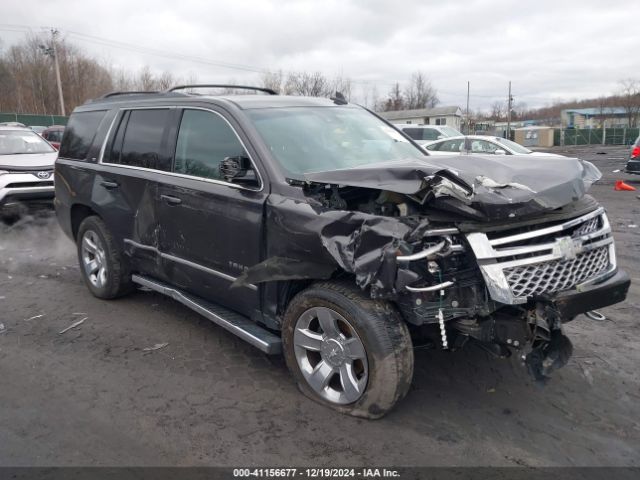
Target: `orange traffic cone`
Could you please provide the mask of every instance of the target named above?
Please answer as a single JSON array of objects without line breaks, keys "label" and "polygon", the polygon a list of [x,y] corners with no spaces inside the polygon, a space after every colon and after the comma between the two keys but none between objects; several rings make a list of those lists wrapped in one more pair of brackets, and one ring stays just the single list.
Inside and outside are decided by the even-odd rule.
[{"label": "orange traffic cone", "polygon": [[635,191],[636,189],[635,187],[631,186],[620,180],[619,180],[615,182],[615,185],[614,190],[619,191]]}]

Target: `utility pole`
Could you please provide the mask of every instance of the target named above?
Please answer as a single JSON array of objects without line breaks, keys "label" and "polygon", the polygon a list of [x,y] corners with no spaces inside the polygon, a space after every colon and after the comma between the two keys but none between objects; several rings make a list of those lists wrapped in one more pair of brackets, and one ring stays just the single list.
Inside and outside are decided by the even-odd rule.
[{"label": "utility pole", "polygon": [[506,137],[508,139],[510,139],[511,121],[511,115],[513,98],[511,94],[511,81],[509,81],[508,96],[507,122]]},{"label": "utility pole", "polygon": [[62,116],[66,116],[61,80],[59,64],[57,51],[56,44],[56,37],[59,33],[58,29],[52,28],[51,31],[51,46],[42,45],[42,44],[38,46],[44,54],[53,58],[54,62],[54,66],[56,77],[57,86],[59,101],[60,111]]},{"label": "utility pole", "polygon": [[467,133],[467,135],[470,135],[470,127],[469,106],[470,87],[470,83],[468,80],[467,85],[467,92],[466,113]]},{"label": "utility pole", "polygon": [[59,65],[58,56],[56,46],[56,37],[59,32],[57,29],[52,28],[51,31],[51,46],[54,62],[57,84],[58,93],[61,113],[62,116],[66,116],[61,80]]}]

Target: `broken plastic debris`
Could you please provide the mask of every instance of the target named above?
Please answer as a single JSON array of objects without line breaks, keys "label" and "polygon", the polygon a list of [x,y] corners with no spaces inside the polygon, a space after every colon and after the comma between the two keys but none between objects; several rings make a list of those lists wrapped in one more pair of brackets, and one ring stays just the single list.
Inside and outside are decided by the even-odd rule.
[{"label": "broken plastic debris", "polygon": [[612,173],[617,173],[621,171],[620,169],[615,169],[617,170],[613,170]]},{"label": "broken plastic debris", "polygon": [[161,349],[167,346],[168,346],[169,343],[158,343],[156,344],[155,344],[151,347],[147,347],[143,348],[143,352],[149,352]]},{"label": "broken plastic debris", "polygon": [[63,334],[68,331],[79,326],[83,323],[89,318],[87,317],[85,317],[73,323],[61,331],[60,330],[59,334]]},{"label": "broken plastic debris", "polygon": [[6,328],[4,324],[2,323],[0,323],[0,334],[6,332]]},{"label": "broken plastic debris", "polygon": [[26,319],[23,321],[30,321],[45,316],[45,314],[38,314],[40,315],[36,315]]}]

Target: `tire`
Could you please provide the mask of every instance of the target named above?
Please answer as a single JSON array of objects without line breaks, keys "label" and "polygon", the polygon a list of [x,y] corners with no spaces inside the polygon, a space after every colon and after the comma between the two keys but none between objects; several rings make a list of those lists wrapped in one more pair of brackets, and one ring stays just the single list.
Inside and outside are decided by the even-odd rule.
[{"label": "tire", "polygon": [[103,299],[112,299],[125,295],[133,290],[133,284],[131,280],[131,275],[121,252],[117,247],[114,239],[102,219],[96,216],[90,216],[81,221],[76,239],[78,257],[81,273],[86,285],[94,296]]},{"label": "tire", "polygon": [[285,360],[301,391],[310,398],[337,411],[354,416],[375,419],[382,417],[408,392],[412,380],[414,360],[412,342],[407,326],[395,308],[387,302],[373,300],[356,287],[346,283],[322,282],[313,285],[295,296],[289,304],[284,315],[282,335]]}]

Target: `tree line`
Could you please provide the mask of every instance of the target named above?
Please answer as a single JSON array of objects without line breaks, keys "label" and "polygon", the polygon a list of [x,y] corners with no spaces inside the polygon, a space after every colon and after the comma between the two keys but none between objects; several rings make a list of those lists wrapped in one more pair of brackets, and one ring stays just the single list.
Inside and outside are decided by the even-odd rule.
[{"label": "tree line", "polygon": [[[24,41],[4,49],[0,38],[0,112],[6,112],[51,115],[60,113],[51,41],[56,41],[56,55],[58,59],[63,96],[67,113],[88,100],[113,91],[162,91],[180,83],[191,84],[198,83],[196,76],[179,77],[168,71],[154,73],[147,65],[135,72],[114,67],[88,55],[81,49],[64,39],[55,39],[44,34],[27,36]],[[329,97],[339,92],[350,101],[357,97],[367,106],[379,111],[423,108],[435,106],[438,102],[437,91],[423,72],[415,72],[402,88],[400,82],[395,83],[387,95],[380,96],[375,85],[356,83],[351,79],[341,75],[330,77],[320,72],[284,72],[280,70],[275,72],[266,72],[249,84],[272,89],[281,94]],[[236,93],[231,89],[226,89],[221,93]]]}]

